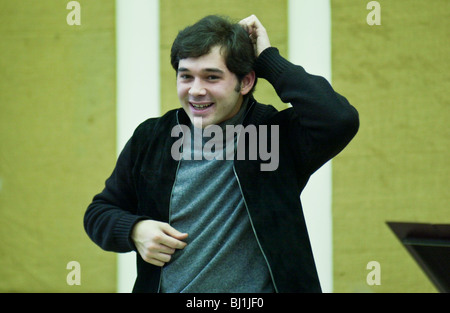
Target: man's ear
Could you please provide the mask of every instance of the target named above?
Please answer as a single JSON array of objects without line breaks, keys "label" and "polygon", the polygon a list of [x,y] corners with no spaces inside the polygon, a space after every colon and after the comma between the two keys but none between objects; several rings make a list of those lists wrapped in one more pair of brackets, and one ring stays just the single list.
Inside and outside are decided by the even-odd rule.
[{"label": "man's ear", "polygon": [[256,77],[256,75],[254,71],[252,71],[245,76],[244,77],[241,82],[241,86],[240,93],[243,95],[245,95],[249,93],[252,89],[255,83]]}]

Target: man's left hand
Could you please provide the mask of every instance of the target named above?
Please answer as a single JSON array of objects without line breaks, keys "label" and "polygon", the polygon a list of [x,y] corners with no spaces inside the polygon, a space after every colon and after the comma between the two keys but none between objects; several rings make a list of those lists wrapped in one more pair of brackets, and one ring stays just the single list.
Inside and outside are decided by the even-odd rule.
[{"label": "man's left hand", "polygon": [[256,57],[258,57],[266,48],[271,47],[270,41],[266,30],[262,24],[259,20],[255,15],[252,15],[240,21],[239,24],[246,30],[253,42],[255,50]]}]

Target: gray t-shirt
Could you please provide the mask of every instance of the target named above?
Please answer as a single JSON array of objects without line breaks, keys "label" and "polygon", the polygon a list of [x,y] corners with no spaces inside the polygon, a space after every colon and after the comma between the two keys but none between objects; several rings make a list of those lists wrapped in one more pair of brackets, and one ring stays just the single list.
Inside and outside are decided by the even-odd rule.
[{"label": "gray t-shirt", "polygon": [[[179,231],[189,233],[187,240],[188,245],[182,250],[177,250],[172,257],[171,261],[163,267],[162,272],[160,292],[172,293],[179,292],[230,292],[243,293],[274,292],[273,286],[267,264],[260,249],[251,225],[238,182],[235,175],[232,160],[209,160],[205,158],[198,160],[181,160],[172,194],[170,213],[170,224]],[[243,120],[245,109],[245,105],[233,119],[225,122],[238,124]],[[203,138],[202,148],[210,138]],[[193,153],[199,153],[193,149],[200,149],[192,144]]]}]

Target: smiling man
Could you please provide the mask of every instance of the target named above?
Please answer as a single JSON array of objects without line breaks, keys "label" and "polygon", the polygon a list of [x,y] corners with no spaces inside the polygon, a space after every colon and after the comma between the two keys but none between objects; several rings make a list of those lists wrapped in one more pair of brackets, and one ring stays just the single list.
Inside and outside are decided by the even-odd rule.
[{"label": "smiling man", "polygon": [[[170,111],[161,117],[147,120],[138,127],[120,155],[115,168],[103,191],[94,197],[86,212],[84,221],[86,232],[102,249],[118,252],[137,251],[137,277],[133,292],[321,292],[320,286],[300,201],[300,195],[310,176],[325,163],[343,150],[357,132],[359,125],[358,114],[345,98],[335,92],[324,78],[308,74],[303,68],[284,59],[270,43],[266,30],[256,16],[252,15],[236,24],[217,16],[208,16],[180,31],[172,46],[171,61],[177,76],[177,90],[181,108]],[[174,158],[172,148],[177,139],[171,136],[175,127],[185,130],[182,140],[189,140],[192,133],[243,125],[224,141],[235,146],[238,154],[241,148],[247,151],[244,157],[231,159],[193,158]],[[252,95],[258,78],[264,78],[273,85],[281,100],[293,106],[279,113],[273,106],[258,103]],[[254,140],[277,148],[277,167],[263,172],[264,153],[253,159],[247,152]],[[190,153],[213,151],[205,148],[210,142],[203,135],[200,144],[183,146]],[[248,129],[255,130],[256,136],[245,137]]]}]

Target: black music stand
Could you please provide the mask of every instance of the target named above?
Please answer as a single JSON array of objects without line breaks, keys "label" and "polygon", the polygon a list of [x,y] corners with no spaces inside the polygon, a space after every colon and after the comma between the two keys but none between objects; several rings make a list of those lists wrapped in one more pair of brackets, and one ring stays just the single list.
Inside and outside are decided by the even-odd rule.
[{"label": "black music stand", "polygon": [[440,292],[445,293],[450,293],[450,225],[440,224],[411,223],[401,222],[386,222],[387,224],[395,234],[403,245],[416,261],[428,277]]}]

